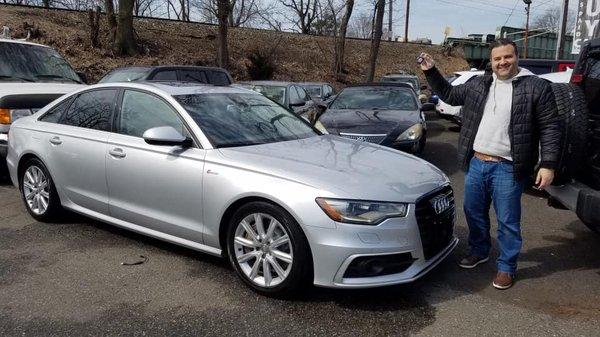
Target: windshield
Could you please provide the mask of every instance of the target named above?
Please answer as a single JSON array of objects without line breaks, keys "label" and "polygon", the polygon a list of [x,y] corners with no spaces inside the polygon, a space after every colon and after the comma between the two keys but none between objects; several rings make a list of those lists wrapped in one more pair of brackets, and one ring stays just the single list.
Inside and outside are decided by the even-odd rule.
[{"label": "windshield", "polygon": [[332,104],[330,109],[379,109],[383,110],[387,109],[394,110],[418,110],[417,104],[412,89],[400,87],[351,87],[345,89],[340,93]]},{"label": "windshield", "polygon": [[202,94],[180,95],[174,96],[187,111],[216,148],[262,144],[307,138],[318,134],[305,121],[261,95],[253,94],[246,94],[233,93],[229,94]]},{"label": "windshield", "polygon": [[53,49],[46,47],[20,43],[0,42],[0,81],[21,81],[34,82],[65,81],[82,83],[79,77],[66,61]]},{"label": "windshield", "polygon": [[321,86],[315,85],[304,85],[302,86],[311,97],[320,97],[322,96],[321,91]]},{"label": "windshield", "polygon": [[257,85],[253,85],[251,89],[255,91],[260,93],[270,99],[282,105],[286,104],[285,103],[285,95],[286,87],[282,86]]},{"label": "windshield", "polygon": [[143,68],[132,68],[128,69],[116,70],[107,75],[99,81],[99,83],[116,82],[126,82],[135,81],[140,79],[148,73],[149,69]]}]

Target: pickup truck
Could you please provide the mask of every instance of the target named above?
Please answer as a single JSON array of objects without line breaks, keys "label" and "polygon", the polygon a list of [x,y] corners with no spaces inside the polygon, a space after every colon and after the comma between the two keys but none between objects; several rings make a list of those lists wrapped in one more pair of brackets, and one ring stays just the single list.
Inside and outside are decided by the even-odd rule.
[{"label": "pickup truck", "polygon": [[60,54],[50,47],[39,44],[7,38],[0,38],[0,175],[6,171],[6,162],[8,135],[11,123],[20,118],[32,114],[60,96],[78,89],[84,86],[82,79],[72,68],[69,64]]},{"label": "pickup truck", "polygon": [[[578,59],[571,76],[570,82],[573,87],[571,101],[576,102],[568,112],[567,118],[576,115],[578,111],[586,111],[585,121],[587,124],[582,133],[586,133],[585,141],[582,146],[577,146],[580,158],[569,164],[577,169],[570,179],[560,182],[559,185],[551,186],[546,189],[550,196],[548,203],[552,206],[569,209],[575,212],[582,222],[595,232],[600,233],[600,39],[594,39],[587,42],[583,45]],[[577,135],[577,130],[567,129],[566,134]],[[572,142],[568,142],[567,148],[573,147]],[[579,123],[579,129],[584,123]]]}]

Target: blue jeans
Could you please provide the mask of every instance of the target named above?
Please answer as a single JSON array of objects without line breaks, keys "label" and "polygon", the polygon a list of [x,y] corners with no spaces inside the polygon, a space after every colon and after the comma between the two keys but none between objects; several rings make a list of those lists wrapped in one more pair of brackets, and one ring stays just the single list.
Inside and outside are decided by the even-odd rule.
[{"label": "blue jeans", "polygon": [[469,243],[471,254],[481,257],[488,257],[491,248],[489,208],[492,202],[496,212],[498,224],[497,236],[500,249],[500,254],[497,261],[498,271],[514,274],[517,267],[517,261],[522,244],[520,225],[521,211],[521,196],[527,179],[516,181],[513,175],[513,163],[508,161],[498,162],[488,162],[472,157],[465,179],[465,188],[464,209],[469,229]]}]

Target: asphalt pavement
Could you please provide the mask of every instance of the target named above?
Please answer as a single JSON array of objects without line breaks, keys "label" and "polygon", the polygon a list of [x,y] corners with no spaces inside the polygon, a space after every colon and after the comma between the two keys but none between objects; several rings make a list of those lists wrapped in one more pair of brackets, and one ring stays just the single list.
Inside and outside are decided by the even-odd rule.
[{"label": "asphalt pavement", "polygon": [[[456,233],[462,242],[449,258],[425,277],[412,284],[365,290],[334,290],[311,287],[297,300],[278,300],[257,295],[242,283],[224,260],[149,238],[77,215],[67,213],[60,223],[39,223],[28,215],[16,189],[5,179],[0,182],[0,336],[257,336],[407,336],[600,336],[600,237],[589,230],[571,212],[549,208],[542,195],[530,192],[524,195],[522,228],[524,243],[515,285],[510,290],[500,291],[493,288],[491,282],[496,270],[493,260],[472,270],[461,270],[456,263],[466,251],[466,224],[462,213],[463,175],[456,163],[457,130],[450,122],[430,116],[428,141],[422,157],[438,166],[450,176],[456,193],[458,214]],[[145,263],[134,265],[122,265],[141,261]],[[495,244],[492,257],[498,255]]]}]

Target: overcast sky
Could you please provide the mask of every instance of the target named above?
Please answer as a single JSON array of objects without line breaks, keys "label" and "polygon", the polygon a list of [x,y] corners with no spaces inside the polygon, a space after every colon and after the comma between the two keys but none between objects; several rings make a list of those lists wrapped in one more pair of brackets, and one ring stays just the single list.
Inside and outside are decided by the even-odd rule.
[{"label": "overcast sky", "polygon": [[[443,31],[446,26],[451,27],[451,37],[460,37],[474,33],[495,34],[496,28],[505,25],[524,28],[526,19],[525,6],[522,0],[410,0],[409,29],[409,40],[422,37],[430,37],[435,44],[443,41],[444,37]],[[404,16],[406,4],[406,0],[394,0],[394,35],[404,36]],[[532,0],[531,9],[531,17],[542,14],[549,8],[562,6],[563,0]],[[371,0],[356,0],[357,12],[364,11],[372,11]],[[580,0],[569,0],[570,9],[576,9]],[[385,24],[387,28],[387,12],[386,14]]]}]

